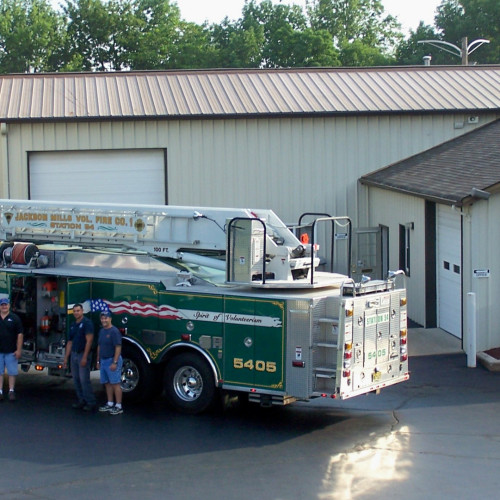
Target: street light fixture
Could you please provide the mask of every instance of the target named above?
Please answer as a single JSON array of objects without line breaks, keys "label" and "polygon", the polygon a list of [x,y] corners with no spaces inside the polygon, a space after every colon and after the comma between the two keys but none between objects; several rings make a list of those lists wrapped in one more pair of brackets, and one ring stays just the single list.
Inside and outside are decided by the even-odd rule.
[{"label": "street light fixture", "polygon": [[[469,45],[467,37],[463,37],[462,40],[462,48],[459,47],[451,43],[445,41],[435,40],[421,40],[416,43],[427,43],[438,48],[457,56],[461,57],[462,65],[468,65],[468,56],[478,48],[482,45],[486,43],[490,43],[490,41],[485,39],[479,39],[472,41]],[[451,50],[446,47],[450,47],[454,50]]]}]

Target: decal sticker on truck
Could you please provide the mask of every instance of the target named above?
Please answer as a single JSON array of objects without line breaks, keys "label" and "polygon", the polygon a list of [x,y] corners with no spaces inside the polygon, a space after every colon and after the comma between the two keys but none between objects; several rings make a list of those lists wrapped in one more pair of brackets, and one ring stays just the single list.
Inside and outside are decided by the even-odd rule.
[{"label": "decal sticker on truck", "polygon": [[[135,301],[130,302],[126,301],[115,302],[104,299],[88,299],[82,303],[85,313],[90,312],[108,311],[114,314],[128,314],[136,316],[151,317],[157,317],[161,319],[183,320],[195,320],[216,323],[220,323],[244,325],[250,325],[262,327],[279,328],[283,325],[280,318],[273,317],[220,312],[196,310],[178,309],[166,305],[156,306],[158,305]],[[68,306],[69,311],[72,311],[73,304]]]}]

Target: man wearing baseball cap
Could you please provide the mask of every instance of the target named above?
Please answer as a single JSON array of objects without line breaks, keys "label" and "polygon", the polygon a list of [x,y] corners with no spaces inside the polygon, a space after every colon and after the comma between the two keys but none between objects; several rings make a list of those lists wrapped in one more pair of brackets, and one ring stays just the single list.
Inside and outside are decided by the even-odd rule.
[{"label": "man wearing baseball cap", "polygon": [[98,338],[97,361],[100,372],[100,382],[104,384],[107,398],[107,403],[99,407],[99,411],[111,415],[118,415],[123,413],[122,404],[121,372],[123,363],[121,354],[122,340],[121,332],[112,324],[110,311],[104,311],[100,313],[101,327]]},{"label": "man wearing baseball cap", "polygon": [[2,383],[0,386],[0,401],[4,400],[3,389],[3,379],[5,368],[7,368],[9,388],[8,399],[12,402],[16,400],[15,389],[15,383],[18,372],[18,361],[21,356],[23,341],[23,332],[21,320],[18,316],[10,311],[10,302],[9,297],[0,297],[0,371],[2,378]]}]

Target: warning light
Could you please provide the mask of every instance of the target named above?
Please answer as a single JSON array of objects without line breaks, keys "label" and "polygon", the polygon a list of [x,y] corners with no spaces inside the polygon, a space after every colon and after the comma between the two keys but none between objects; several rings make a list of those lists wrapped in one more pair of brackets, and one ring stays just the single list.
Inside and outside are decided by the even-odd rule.
[{"label": "warning light", "polygon": [[306,233],[302,233],[300,236],[300,242],[303,244],[308,244],[309,242],[309,235]]}]

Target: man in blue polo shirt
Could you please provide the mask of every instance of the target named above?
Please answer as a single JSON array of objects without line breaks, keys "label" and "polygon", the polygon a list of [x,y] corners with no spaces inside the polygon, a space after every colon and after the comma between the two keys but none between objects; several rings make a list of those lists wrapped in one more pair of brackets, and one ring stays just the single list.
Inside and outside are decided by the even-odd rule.
[{"label": "man in blue polo shirt", "polygon": [[63,367],[67,367],[68,360],[71,355],[71,371],[73,378],[77,397],[77,401],[72,406],[76,409],[82,409],[85,411],[93,411],[96,407],[96,399],[92,389],[90,378],[91,364],[91,352],[94,335],[94,329],[93,324],[89,319],[84,316],[83,307],[78,303],[73,306],[73,314],[75,321],[70,326]]},{"label": "man in blue polo shirt", "polygon": [[2,384],[0,386],[0,401],[4,400],[3,389],[3,379],[5,368],[7,368],[9,387],[9,394],[8,398],[12,402],[16,400],[15,389],[15,382],[18,371],[18,361],[21,356],[23,341],[23,333],[21,320],[18,316],[10,311],[10,301],[8,297],[0,297],[0,371]]}]

